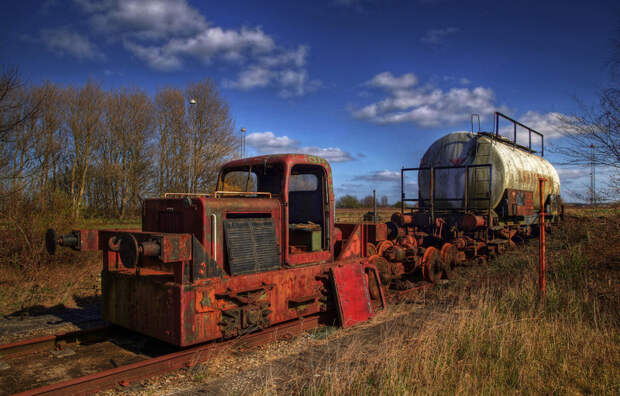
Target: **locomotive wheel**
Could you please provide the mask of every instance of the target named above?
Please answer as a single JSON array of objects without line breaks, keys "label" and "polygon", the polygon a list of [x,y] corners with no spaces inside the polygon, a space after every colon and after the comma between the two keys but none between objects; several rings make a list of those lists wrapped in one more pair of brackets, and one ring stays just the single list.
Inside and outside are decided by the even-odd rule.
[{"label": "locomotive wheel", "polygon": [[433,247],[428,247],[424,255],[422,260],[422,264],[423,278],[429,282],[434,283],[440,279],[443,271],[443,261],[440,254],[439,250]]}]

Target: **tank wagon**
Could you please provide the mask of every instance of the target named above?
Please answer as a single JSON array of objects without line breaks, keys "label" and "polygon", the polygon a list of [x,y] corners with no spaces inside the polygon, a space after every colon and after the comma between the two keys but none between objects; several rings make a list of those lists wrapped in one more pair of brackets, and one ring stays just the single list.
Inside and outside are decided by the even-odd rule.
[{"label": "tank wagon", "polygon": [[[216,192],[210,194],[168,193],[163,197],[143,200],[141,230],[75,230],[61,237],[49,229],[46,238],[48,252],[53,253],[58,245],[80,250],[102,250],[102,316],[106,321],[178,346],[187,346],[219,339],[226,339],[261,330],[277,324],[318,316],[339,319],[342,326],[347,327],[368,319],[386,304],[384,293],[411,289],[421,281],[434,282],[449,275],[453,267],[467,260],[484,261],[535,231],[541,200],[537,200],[539,178],[546,178],[542,202],[551,221],[558,217],[560,205],[558,176],[552,166],[529,147],[517,144],[516,125],[525,127],[530,134],[543,135],[509,118],[516,126],[513,142],[491,133],[457,133],[444,136],[428,149],[418,168],[401,169],[402,207],[387,223],[372,221],[357,224],[336,222],[331,168],[326,160],[312,155],[285,154],[254,157],[229,162],[220,170]],[[407,197],[404,190],[405,174],[418,171],[419,194],[416,198]],[[417,202],[416,207],[407,207],[407,202]]]},{"label": "tank wagon", "polygon": [[[377,255],[369,260],[378,267],[385,286],[406,288],[411,275],[420,272],[425,280],[433,282],[440,278],[448,278],[453,267],[467,260],[482,262],[538,232],[538,221],[543,204],[547,227],[563,214],[559,177],[554,167],[544,157],[544,135],[501,113],[495,112],[495,132],[473,132],[473,116],[471,133],[458,132],[445,135],[431,145],[421,159],[419,168],[401,168],[401,212],[394,214],[388,224],[388,239],[374,246]],[[406,175],[417,171],[418,197],[406,196]],[[513,139],[508,139],[499,134],[499,119],[506,119],[512,125]],[[532,137],[540,139],[539,153],[532,148]],[[521,132],[527,131],[527,139],[522,139],[517,135],[518,127]],[[543,192],[539,190],[543,178]],[[408,207],[409,203],[415,203],[414,207]],[[519,143],[527,141],[527,146]]]}]

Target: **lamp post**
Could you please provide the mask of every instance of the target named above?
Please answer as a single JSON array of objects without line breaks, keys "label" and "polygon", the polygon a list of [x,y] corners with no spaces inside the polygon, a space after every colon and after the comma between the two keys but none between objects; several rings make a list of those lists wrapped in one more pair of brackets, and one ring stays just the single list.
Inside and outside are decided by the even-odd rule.
[{"label": "lamp post", "polygon": [[245,153],[246,148],[245,144],[246,134],[246,128],[241,127],[240,132],[242,133],[241,148],[241,158],[245,158],[246,152]]},{"label": "lamp post", "polygon": [[196,167],[197,162],[196,149],[195,144],[197,132],[196,117],[192,117],[192,113],[196,111],[191,109],[191,108],[196,106],[197,102],[196,98],[189,98],[188,101],[190,108],[188,111],[188,116],[192,125],[192,138],[194,142],[191,146],[191,158],[190,181],[189,189],[192,193],[196,193],[196,186],[193,185],[194,175]]},{"label": "lamp post", "polygon": [[591,165],[590,196],[590,201],[591,205],[597,204],[596,203],[595,182],[595,150],[594,152],[595,147],[594,144],[590,144],[591,152]]}]

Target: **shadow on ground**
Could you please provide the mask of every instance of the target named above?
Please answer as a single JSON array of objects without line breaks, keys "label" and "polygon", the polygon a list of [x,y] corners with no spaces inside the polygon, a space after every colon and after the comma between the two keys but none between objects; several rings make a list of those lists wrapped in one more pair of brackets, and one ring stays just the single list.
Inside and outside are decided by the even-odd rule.
[{"label": "shadow on ground", "polygon": [[101,298],[98,296],[81,297],[73,295],[73,299],[76,303],[78,307],[67,307],[63,304],[59,304],[52,307],[47,307],[40,305],[35,305],[19,310],[0,318],[0,337],[11,336],[18,336],[22,333],[29,333],[41,329],[68,327],[80,329],[92,327],[93,323],[101,322]]}]

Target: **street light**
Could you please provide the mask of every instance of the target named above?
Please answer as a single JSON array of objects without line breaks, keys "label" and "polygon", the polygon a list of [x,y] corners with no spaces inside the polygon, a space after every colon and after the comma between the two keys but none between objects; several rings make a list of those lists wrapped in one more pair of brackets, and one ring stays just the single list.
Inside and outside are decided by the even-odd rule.
[{"label": "street light", "polygon": [[245,158],[245,146],[246,128],[241,127],[240,132],[242,133],[241,150],[241,157],[244,158]]},{"label": "street light", "polygon": [[595,146],[596,145],[592,144],[590,145],[591,151],[591,172],[590,177],[591,175],[590,186],[590,202],[592,206],[596,203],[595,182]]}]

